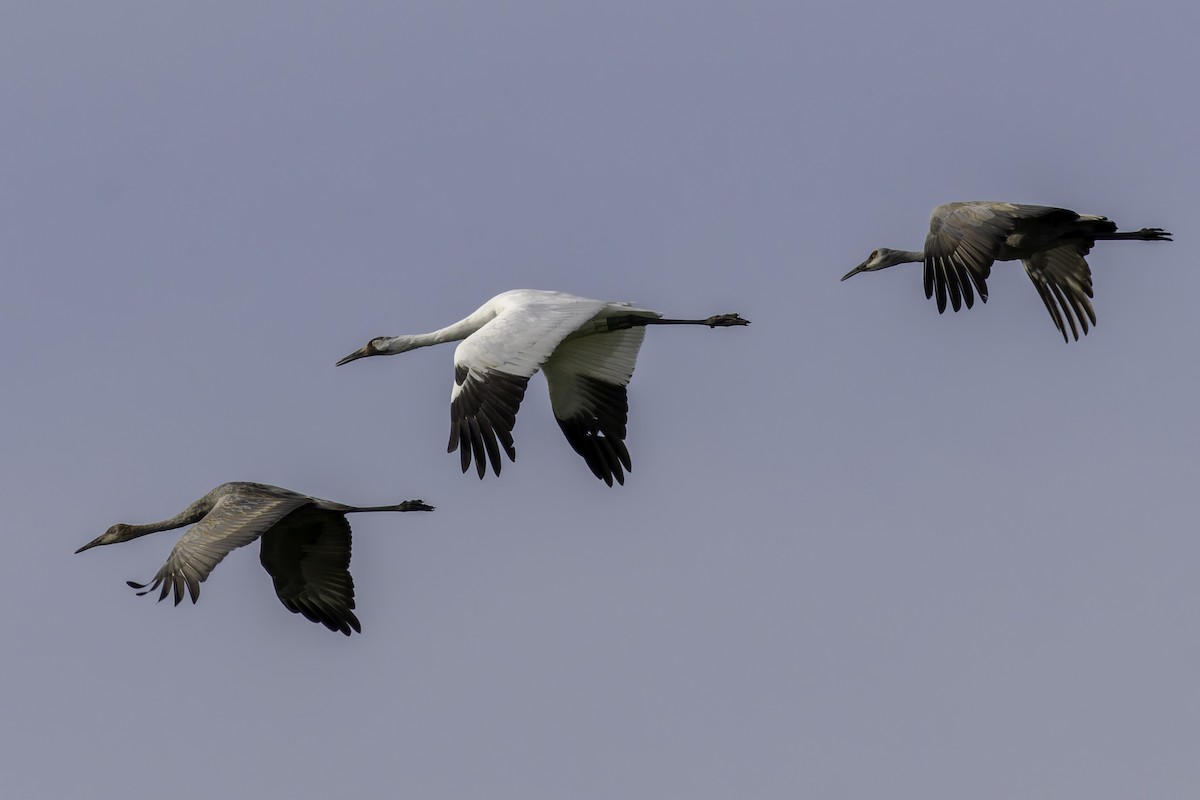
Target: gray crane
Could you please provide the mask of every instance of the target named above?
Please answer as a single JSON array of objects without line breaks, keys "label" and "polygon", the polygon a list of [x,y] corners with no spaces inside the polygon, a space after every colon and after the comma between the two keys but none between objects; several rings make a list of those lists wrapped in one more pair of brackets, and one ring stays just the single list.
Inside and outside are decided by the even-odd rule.
[{"label": "gray crane", "polygon": [[123,542],[152,533],[193,525],[175,544],[167,560],[149,585],[128,581],[141,597],[161,586],[159,602],[173,589],[175,605],[181,602],[186,588],[194,604],[198,598],[201,584],[228,553],[261,537],[260,561],[273,580],[276,592],[286,609],[347,635],[362,630],[354,611],[354,582],[348,570],[351,554],[351,530],[345,514],[380,511],[433,511],[431,507],[416,499],[389,506],[355,507],[316,498],[269,485],[246,482],[229,482],[216,487],[175,516],[159,522],[137,525],[119,523],[75,552],[79,553],[97,546]]},{"label": "gray crane", "polygon": [[998,202],[952,202],[938,206],[932,212],[929,231],[923,251],[877,249],[863,262],[842,277],[843,281],[858,273],[880,270],[900,263],[923,262],[925,297],[932,298],[936,289],[939,314],[946,310],[947,298],[956,313],[964,303],[970,309],[975,301],[971,285],[984,303],[988,297],[986,281],[994,261],[1020,260],[1065,342],[1068,327],[1076,340],[1096,323],[1091,272],[1084,258],[1098,240],[1171,241],[1171,234],[1158,227],[1122,233],[1112,221],[1102,216],[1082,215],[1068,209]]}]

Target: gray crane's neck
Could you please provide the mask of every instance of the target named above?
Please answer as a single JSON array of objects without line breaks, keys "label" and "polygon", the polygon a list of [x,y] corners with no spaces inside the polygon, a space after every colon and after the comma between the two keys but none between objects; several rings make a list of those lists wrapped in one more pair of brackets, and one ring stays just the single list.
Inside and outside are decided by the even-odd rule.
[{"label": "gray crane's neck", "polygon": [[895,251],[893,259],[894,263],[924,262],[925,258],[923,251]]},{"label": "gray crane's neck", "polygon": [[157,532],[175,529],[198,522],[210,511],[215,502],[207,495],[191,504],[176,516],[156,522],[128,526],[128,533],[125,539],[131,539]]}]

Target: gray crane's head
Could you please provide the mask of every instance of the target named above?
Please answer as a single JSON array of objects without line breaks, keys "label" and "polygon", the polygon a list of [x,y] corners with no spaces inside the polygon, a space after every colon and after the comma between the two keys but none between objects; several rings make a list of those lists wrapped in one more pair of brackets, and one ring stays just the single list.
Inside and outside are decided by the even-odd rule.
[{"label": "gray crane's head", "polygon": [[93,547],[126,541],[130,538],[129,534],[132,529],[129,525],[123,523],[119,523],[112,526],[103,534],[75,551],[76,554],[80,553]]},{"label": "gray crane's head", "polygon": [[862,272],[875,271],[909,261],[909,254],[904,251],[893,250],[886,248],[880,248],[873,251],[866,260],[844,275],[841,279],[843,281],[856,274]]}]

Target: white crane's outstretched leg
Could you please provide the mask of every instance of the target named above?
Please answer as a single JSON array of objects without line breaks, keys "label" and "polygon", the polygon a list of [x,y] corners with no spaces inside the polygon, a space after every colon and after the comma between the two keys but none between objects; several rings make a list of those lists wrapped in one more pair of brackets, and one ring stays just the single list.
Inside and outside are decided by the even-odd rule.
[{"label": "white crane's outstretched leg", "polygon": [[750,321],[740,317],[737,313],[715,315],[702,320],[669,319],[630,315],[610,317],[606,320],[609,331],[618,330],[641,326],[656,325],[704,325],[711,328],[720,327],[743,326],[749,325]]}]

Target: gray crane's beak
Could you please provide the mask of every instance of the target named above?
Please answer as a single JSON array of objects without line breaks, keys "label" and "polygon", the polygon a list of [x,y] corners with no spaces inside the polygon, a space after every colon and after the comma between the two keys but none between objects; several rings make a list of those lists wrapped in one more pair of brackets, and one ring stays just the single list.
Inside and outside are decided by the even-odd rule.
[{"label": "gray crane's beak", "polygon": [[864,261],[853,269],[848,272],[841,279],[842,282],[849,278],[858,273],[866,270],[867,261]]},{"label": "gray crane's beak", "polygon": [[368,345],[348,355],[337,362],[335,366],[341,366],[361,358],[376,354],[369,349],[370,345]]},{"label": "gray crane's beak", "polygon": [[97,538],[81,547],[74,552],[77,554],[96,546],[101,544],[100,539],[103,537],[97,537]]}]

